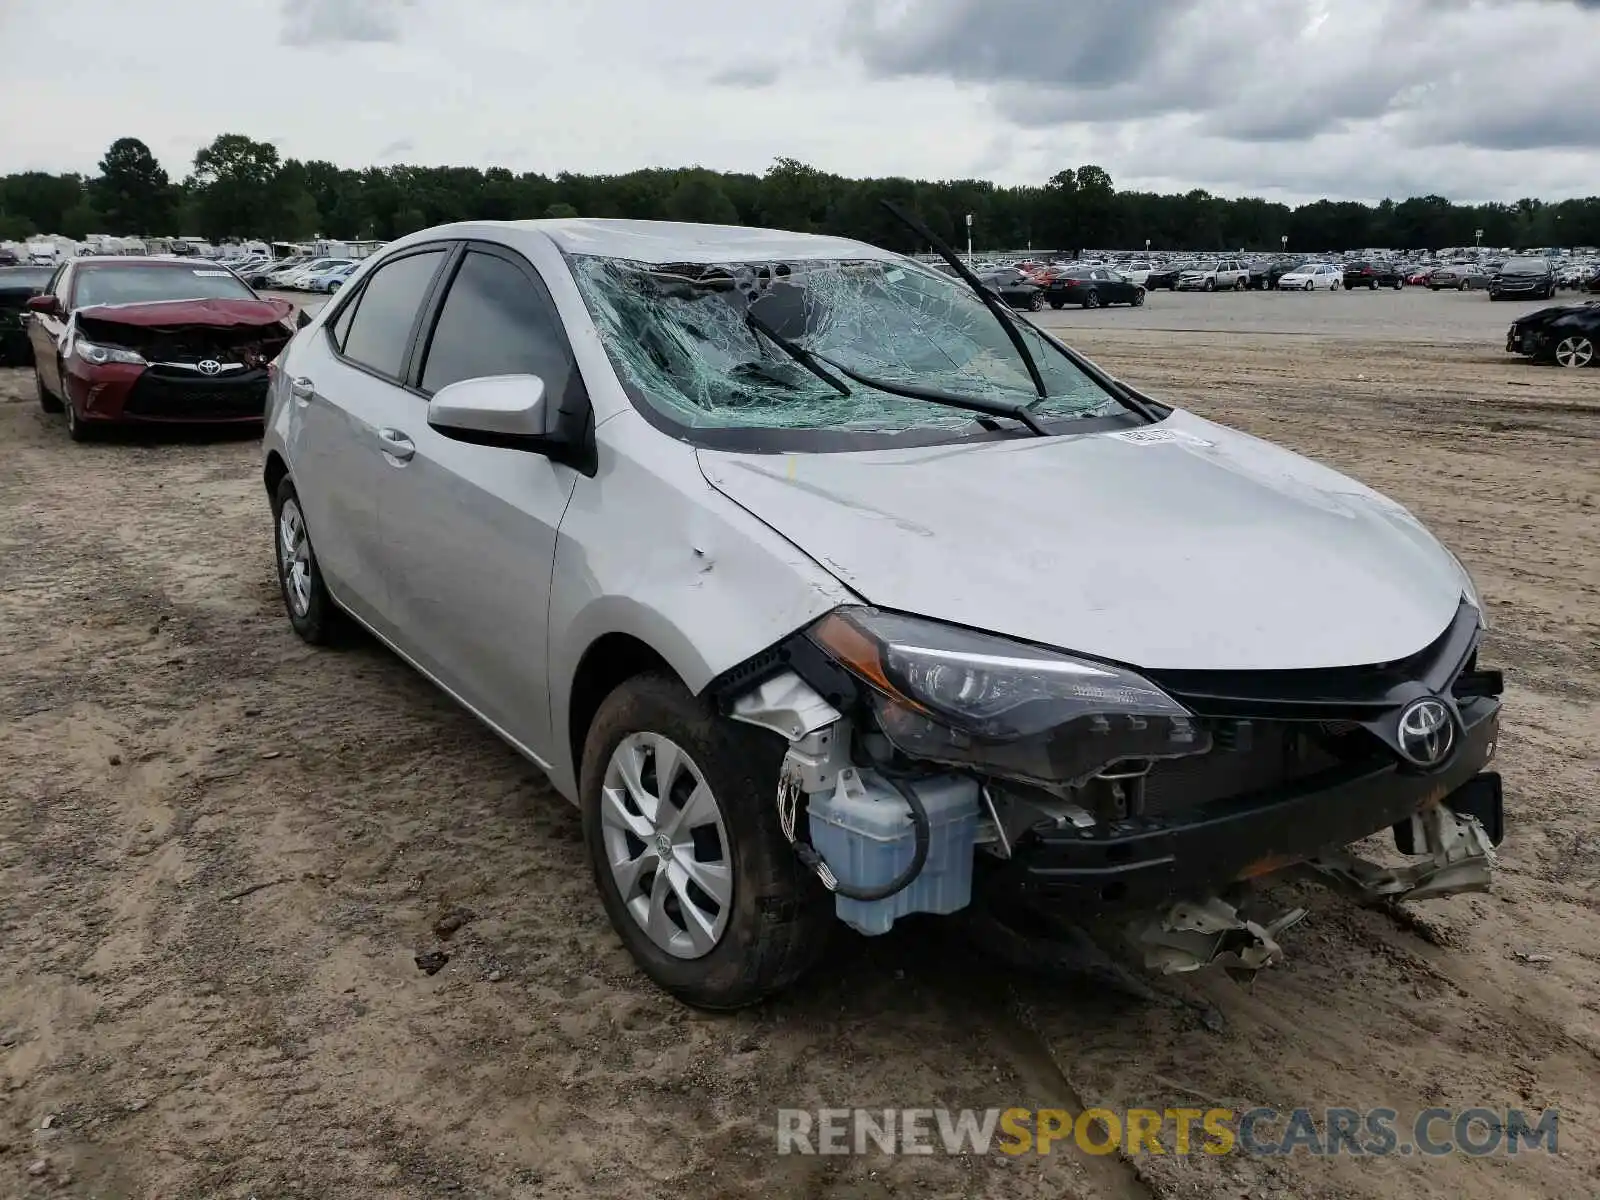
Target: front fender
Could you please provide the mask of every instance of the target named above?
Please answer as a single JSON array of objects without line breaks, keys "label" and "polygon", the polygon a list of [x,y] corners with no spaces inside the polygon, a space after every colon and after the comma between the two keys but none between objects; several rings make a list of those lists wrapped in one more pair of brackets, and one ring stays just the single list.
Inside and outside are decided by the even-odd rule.
[{"label": "front fender", "polygon": [[701,473],[693,448],[656,429],[635,412],[625,412],[597,427],[598,469],[594,477],[580,477],[559,531],[551,586],[549,676],[552,734],[549,759],[552,782],[569,798],[577,796],[577,768],[569,737],[573,693],[584,654],[604,636],[623,633],[645,644],[663,658],[692,692],[698,693],[716,676],[759,653],[838,605],[860,601],[831,574],[763,522],[712,488]]}]

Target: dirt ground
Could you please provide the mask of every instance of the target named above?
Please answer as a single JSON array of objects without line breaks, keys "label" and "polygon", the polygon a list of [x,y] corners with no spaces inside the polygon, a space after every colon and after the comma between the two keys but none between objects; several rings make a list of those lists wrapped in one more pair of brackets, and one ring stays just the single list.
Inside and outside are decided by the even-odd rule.
[{"label": "dirt ground", "polygon": [[[634,971],[590,889],[575,816],[520,759],[376,645],[317,652],[295,639],[280,609],[254,440],[140,439],[77,447],[33,402],[31,374],[0,371],[0,1115],[0,1196],[125,1198],[718,1197],[1294,1198],[1579,1197],[1600,1189],[1600,836],[1594,817],[1600,753],[1600,371],[1566,373],[1509,360],[1491,344],[1141,330],[1100,316],[1072,338],[1113,371],[1163,397],[1326,460],[1411,505],[1472,567],[1492,613],[1491,661],[1509,672],[1502,750],[1510,823],[1494,893],[1414,905],[1415,920],[1362,908],[1305,883],[1283,887],[1313,915],[1285,937],[1289,959],[1244,988],[1219,975],[1173,986],[1221,1013],[1214,1030],[1194,1010],[1024,978],[955,950],[938,922],[907,923],[882,940],[845,936],[795,993],[736,1017],[699,1015],[659,994]],[[1060,1148],[1048,1157],[778,1157],[773,1134],[777,1108],[830,1106],[1216,1106],[1561,1109],[1560,1152],[1481,1158],[1095,1157]],[[412,956],[444,949],[449,965],[428,977]],[[457,908],[472,918],[446,940],[434,925]]]}]

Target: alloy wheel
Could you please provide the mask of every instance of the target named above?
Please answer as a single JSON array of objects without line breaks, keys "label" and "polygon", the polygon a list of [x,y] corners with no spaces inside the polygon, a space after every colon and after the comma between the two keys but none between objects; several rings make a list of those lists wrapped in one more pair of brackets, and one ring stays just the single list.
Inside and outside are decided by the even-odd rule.
[{"label": "alloy wheel", "polygon": [[1579,368],[1591,365],[1595,358],[1595,347],[1591,339],[1581,336],[1574,336],[1563,339],[1556,347],[1555,358],[1559,365],[1569,368]]},{"label": "alloy wheel", "polygon": [[302,514],[295,499],[288,499],[281,506],[278,524],[279,562],[289,602],[295,616],[303,618],[309,613],[313,591],[310,543]]},{"label": "alloy wheel", "polygon": [[680,746],[660,734],[644,732],[624,736],[608,760],[600,796],[601,831],[607,862],[624,907],[654,945],[677,959],[698,959],[714,950],[726,929],[732,907],[734,885],[730,843],[719,805],[701,771]]}]

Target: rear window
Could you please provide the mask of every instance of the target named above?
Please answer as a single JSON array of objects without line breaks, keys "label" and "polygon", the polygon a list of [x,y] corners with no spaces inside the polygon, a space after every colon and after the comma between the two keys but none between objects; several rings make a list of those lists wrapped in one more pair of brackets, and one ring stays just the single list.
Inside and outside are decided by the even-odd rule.
[{"label": "rear window", "polygon": [[254,294],[232,272],[221,266],[176,266],[85,266],[77,269],[73,305],[78,307],[200,299],[254,299]]}]

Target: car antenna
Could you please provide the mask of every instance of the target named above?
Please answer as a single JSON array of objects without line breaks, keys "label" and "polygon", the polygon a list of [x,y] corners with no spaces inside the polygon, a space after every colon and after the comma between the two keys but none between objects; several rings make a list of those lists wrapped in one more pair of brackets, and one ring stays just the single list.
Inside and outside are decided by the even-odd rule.
[{"label": "car antenna", "polygon": [[1000,302],[989,292],[957,254],[922,221],[886,197],[879,201],[885,209],[933,247],[962,280],[968,284],[1001,325],[1015,349],[1023,360],[1039,397],[1047,397],[1047,388],[1037,363],[1011,318],[999,306]]}]

